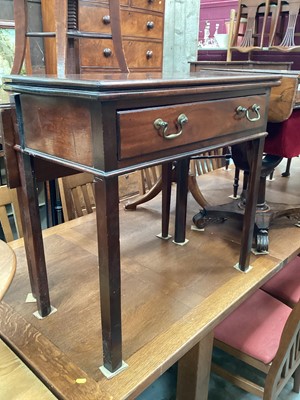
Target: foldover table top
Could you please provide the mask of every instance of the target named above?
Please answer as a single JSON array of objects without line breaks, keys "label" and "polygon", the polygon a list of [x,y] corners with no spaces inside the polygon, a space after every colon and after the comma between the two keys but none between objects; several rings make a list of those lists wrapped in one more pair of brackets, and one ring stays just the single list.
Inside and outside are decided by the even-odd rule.
[{"label": "foldover table top", "polygon": [[[70,162],[69,166],[103,176],[112,176],[194,154],[214,146],[243,141],[253,136],[254,130],[258,133],[262,133],[266,123],[265,116],[268,106],[268,95],[270,88],[279,85],[281,76],[264,73],[202,70],[194,73],[163,73],[99,74],[69,75],[60,77],[46,75],[42,76],[28,76],[12,75],[3,78],[5,90],[21,94],[21,100],[24,136],[20,131],[22,137],[20,145],[25,153],[66,165],[66,161]],[[257,105],[260,110],[258,116],[251,108]],[[182,124],[180,117],[186,116]],[[248,108],[250,119],[246,118]],[[47,116],[45,126],[42,120]],[[47,123],[51,117],[51,124]]]}]

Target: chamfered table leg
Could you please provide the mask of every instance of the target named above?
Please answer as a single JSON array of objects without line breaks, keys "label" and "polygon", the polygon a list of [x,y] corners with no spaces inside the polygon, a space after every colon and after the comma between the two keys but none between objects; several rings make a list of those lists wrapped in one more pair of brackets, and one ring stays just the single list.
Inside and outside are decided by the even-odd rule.
[{"label": "chamfered table leg", "polygon": [[22,153],[18,153],[18,158],[21,186],[18,190],[18,197],[21,201],[22,217],[22,221],[26,254],[28,262],[28,268],[32,292],[37,301],[38,313],[42,318],[50,314],[51,310],[48,282],[45,258],[38,201],[34,169],[32,164],[32,160],[30,156]]},{"label": "chamfered table leg", "polygon": [[162,230],[161,237],[165,239],[169,238],[169,230],[170,208],[171,197],[172,175],[172,163],[170,162],[162,164]]},{"label": "chamfered table leg", "polygon": [[264,145],[264,137],[247,143],[248,149],[248,158],[250,167],[249,176],[249,185],[246,204],[244,214],[240,255],[238,267],[241,271],[245,271],[249,268],[251,248],[252,246],[254,229],[259,185]]},{"label": "chamfered table leg", "polygon": [[177,184],[176,199],[176,210],[175,227],[175,231],[174,242],[177,244],[185,244],[186,224],[187,201],[188,189],[189,162],[189,159],[183,159],[177,161],[176,168],[176,180]]},{"label": "chamfered table leg", "polygon": [[196,345],[178,361],[177,391],[177,400],[207,400],[211,365],[213,342],[214,335],[212,330]]},{"label": "chamfered table leg", "polygon": [[[108,373],[114,373],[122,367],[122,337],[121,314],[121,284],[120,267],[119,214],[118,177],[114,177],[106,179],[95,177],[95,190],[97,222],[99,263],[100,297],[103,347],[103,366]],[[102,371],[105,375],[105,372],[101,366]]]}]

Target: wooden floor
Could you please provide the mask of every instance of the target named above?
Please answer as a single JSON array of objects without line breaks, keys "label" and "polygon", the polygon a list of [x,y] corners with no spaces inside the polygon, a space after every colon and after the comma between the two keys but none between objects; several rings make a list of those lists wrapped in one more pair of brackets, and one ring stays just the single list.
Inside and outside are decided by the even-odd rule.
[{"label": "wooden floor", "polygon": [[[276,221],[270,231],[270,254],[262,256],[251,255],[252,270],[245,275],[232,267],[238,260],[241,222],[232,220],[207,227],[203,233],[190,230],[193,215],[198,212],[199,207],[193,199],[189,197],[187,238],[190,242],[185,246],[177,246],[170,241],[163,241],[154,236],[160,232],[160,196],[134,211],[124,211],[121,203],[122,301],[123,357],[129,367],[111,380],[107,380],[99,371],[102,358],[98,274],[95,218],[93,214],[44,231],[46,256],[48,268],[51,304],[59,310],[42,321],[34,317],[35,304],[25,302],[29,287],[23,241],[19,240],[12,243],[17,256],[17,272],[13,283],[0,307],[0,335],[40,377],[54,393],[68,399],[122,399],[135,397],[198,342],[222,319],[244,299],[300,251],[300,229],[295,226],[293,221],[284,218]],[[293,159],[291,178],[280,178],[279,169],[275,173],[276,180],[268,183],[268,199],[299,205],[300,181],[300,161]],[[198,179],[209,202],[216,204],[228,202],[228,196],[232,190],[232,171],[219,170]],[[173,232],[174,206],[173,201],[171,221],[171,233]],[[85,384],[76,383],[77,377],[86,379]]]}]

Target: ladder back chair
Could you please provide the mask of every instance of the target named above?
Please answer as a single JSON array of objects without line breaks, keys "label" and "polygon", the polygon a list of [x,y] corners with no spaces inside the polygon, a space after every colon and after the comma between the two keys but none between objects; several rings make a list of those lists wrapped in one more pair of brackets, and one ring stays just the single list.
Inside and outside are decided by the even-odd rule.
[{"label": "ladder back chair", "polygon": [[[6,242],[9,242],[15,239],[23,236],[19,205],[17,195],[16,189],[11,189],[4,185],[0,187],[0,222],[4,235]],[[17,237],[14,237],[14,230],[16,233]]]},{"label": "ladder back chair", "polygon": [[300,298],[300,255],[298,255],[285,266],[262,286],[261,289],[283,302],[292,308],[299,302]]},{"label": "ladder back chair", "polygon": [[[80,25],[85,26],[80,21],[79,0],[42,0],[41,5],[43,20],[43,28],[49,28],[51,29],[34,32],[28,32],[28,0],[14,0],[14,17],[16,22],[15,37],[16,52],[12,72],[14,75],[20,73],[26,55],[30,54],[29,43],[28,38],[43,38],[46,52],[46,60],[45,65],[46,73],[56,73],[61,76],[70,73],[80,73],[80,61],[79,53],[81,40],[113,40],[113,46],[118,64],[118,72],[128,72],[127,64],[125,58],[123,50],[120,21],[120,7],[119,0],[109,1],[109,16],[105,19],[103,16],[102,26],[106,25],[110,27],[107,32],[101,27],[97,27],[91,32],[82,30]],[[106,54],[110,48],[107,45],[104,49],[104,57],[108,57],[112,54]]]},{"label": "ladder back chair", "polygon": [[[300,0],[277,0],[276,18],[274,19],[274,23],[272,29],[270,40],[269,48],[272,50],[276,50],[285,52],[296,51],[300,51],[300,41],[299,39],[300,33],[296,31],[296,27],[298,20],[300,8]],[[299,40],[294,40],[297,38]]]},{"label": "ladder back chair", "polygon": [[265,41],[266,27],[270,9],[270,0],[263,1],[261,0],[239,0],[235,22],[235,26],[232,37],[230,41],[230,50],[236,50],[247,53],[256,50],[260,50],[263,48]]},{"label": "ladder back chair", "polygon": [[300,385],[300,302],[292,309],[269,294],[259,289],[218,325],[215,331],[214,346],[220,349],[266,374],[264,386],[260,385],[244,376],[228,370],[223,366],[212,363],[212,371],[239,387],[265,400],[276,400],[278,396],[290,378],[294,378],[293,392],[299,393]]},{"label": "ladder back chair", "polygon": [[[41,0],[41,10],[42,18],[40,31],[29,31],[29,0],[14,0],[15,36],[15,55],[11,74],[20,74],[25,61],[27,75],[43,72],[50,74],[57,74],[62,77],[66,74],[81,73],[81,61],[83,44],[90,40],[99,51],[99,45],[103,52],[101,60],[105,61],[106,57],[113,57],[114,72],[129,72],[123,50],[120,20],[120,0],[107,1],[107,6],[104,7],[106,13],[98,24],[87,30],[83,13],[87,11],[84,4],[79,7],[80,0]],[[91,207],[94,208],[95,200],[88,201],[88,193],[92,199],[92,193],[90,179],[86,180],[88,173],[73,179],[68,177],[64,183],[66,190],[61,190],[65,220],[68,220],[87,212],[91,212]],[[44,65],[35,65],[31,57],[30,42],[34,38],[41,41],[41,46],[44,50]],[[76,189],[73,183],[77,186],[76,181],[81,182]],[[49,192],[47,198],[52,197]],[[81,196],[77,195],[80,189]],[[63,186],[62,181],[59,186]]]}]

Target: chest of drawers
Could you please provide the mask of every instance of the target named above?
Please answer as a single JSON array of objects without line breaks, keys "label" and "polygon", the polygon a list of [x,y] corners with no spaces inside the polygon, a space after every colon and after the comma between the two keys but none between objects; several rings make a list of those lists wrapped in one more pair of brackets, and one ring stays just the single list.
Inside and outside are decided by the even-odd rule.
[{"label": "chest of drawers", "polygon": [[[160,71],[162,66],[164,12],[164,0],[120,0],[121,14],[121,31],[126,61],[130,71]],[[83,73],[110,71],[118,71],[118,63],[114,49],[114,44],[112,40],[90,39],[80,40],[79,48],[80,66],[80,72]],[[111,18],[109,14],[109,6],[108,1],[102,0],[81,0],[79,3],[78,15],[79,25],[79,31],[98,33],[111,33]]]},{"label": "chest of drawers", "polygon": [[[165,0],[120,0],[121,33],[123,48],[128,67],[131,72],[162,71],[163,40]],[[116,72],[120,71],[113,40],[109,39],[89,38],[79,39],[79,49],[78,53],[79,61],[79,73],[110,72]],[[69,16],[69,23],[74,23],[73,19],[78,19],[78,25],[79,31],[95,34],[111,34],[111,19],[108,0],[78,0],[78,9],[74,15]],[[52,32],[56,31],[54,0],[41,0],[42,19],[44,32]],[[46,70],[48,74],[56,74],[56,59],[55,38],[44,38]]]}]

